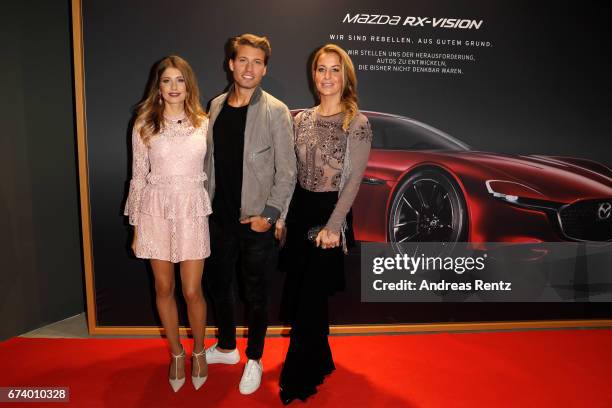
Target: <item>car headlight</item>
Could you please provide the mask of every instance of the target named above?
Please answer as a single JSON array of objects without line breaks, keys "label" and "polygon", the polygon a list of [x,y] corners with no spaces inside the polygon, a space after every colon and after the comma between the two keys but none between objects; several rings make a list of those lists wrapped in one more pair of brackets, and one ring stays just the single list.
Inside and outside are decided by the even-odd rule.
[{"label": "car headlight", "polygon": [[485,183],[487,190],[492,196],[506,202],[524,207],[538,209],[556,210],[563,204],[545,200],[545,196],[540,192],[535,189],[520,183],[516,182],[501,180],[487,180]]}]

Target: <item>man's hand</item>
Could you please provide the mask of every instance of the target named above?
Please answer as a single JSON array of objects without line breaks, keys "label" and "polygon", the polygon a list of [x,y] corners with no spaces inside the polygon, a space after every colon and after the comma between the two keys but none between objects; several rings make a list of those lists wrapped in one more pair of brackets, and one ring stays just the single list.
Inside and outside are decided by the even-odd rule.
[{"label": "man's hand", "polygon": [[340,234],[331,231],[325,228],[323,228],[318,234],[315,240],[316,246],[325,249],[334,248],[340,246]]},{"label": "man's hand", "polygon": [[250,222],[250,227],[253,231],[262,233],[267,231],[271,228],[271,224],[262,216],[250,216],[240,221],[241,224],[249,224]]}]

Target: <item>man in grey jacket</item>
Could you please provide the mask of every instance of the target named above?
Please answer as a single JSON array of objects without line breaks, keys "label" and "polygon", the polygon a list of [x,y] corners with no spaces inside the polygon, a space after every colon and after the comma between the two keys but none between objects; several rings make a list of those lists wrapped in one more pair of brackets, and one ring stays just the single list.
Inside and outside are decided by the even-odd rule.
[{"label": "man in grey jacket", "polygon": [[246,304],[248,327],[247,361],[239,387],[241,394],[250,394],[259,387],[263,370],[261,359],[267,327],[267,276],[274,265],[274,237],[282,231],[280,215],[286,212],[295,182],[296,166],[291,115],[286,105],[261,89],[260,84],[266,72],[271,50],[268,39],[247,33],[233,39],[228,64],[233,77],[233,83],[228,92],[217,97],[211,102],[206,155],[204,169],[208,177],[208,192],[212,201],[213,213],[210,218],[211,256],[207,264],[205,276],[209,294],[212,299],[218,331],[218,342],[206,351],[207,363],[237,364],[240,358],[236,345],[236,332],[234,316],[234,283],[237,269]]}]

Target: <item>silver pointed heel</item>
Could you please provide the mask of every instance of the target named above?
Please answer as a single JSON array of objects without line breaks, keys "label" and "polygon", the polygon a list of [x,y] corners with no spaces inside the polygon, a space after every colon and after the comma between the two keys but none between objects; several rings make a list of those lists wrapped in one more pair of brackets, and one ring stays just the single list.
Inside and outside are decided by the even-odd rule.
[{"label": "silver pointed heel", "polygon": [[192,362],[195,357],[195,360],[197,364],[197,370],[198,376],[193,376],[192,374],[192,383],[196,391],[197,390],[206,382],[208,376],[199,377],[200,369],[200,365],[198,357],[205,355],[205,348],[203,348],[201,352],[197,353],[193,352],[192,355]]},{"label": "silver pointed heel", "polygon": [[178,360],[179,358],[183,358],[183,360],[185,356],[185,352],[184,347],[182,351],[179,355],[175,355],[171,353],[173,359],[174,357],[175,361],[175,379],[173,379],[169,378],[169,382],[174,392],[178,392],[180,388],[184,385],[185,381],[185,376],[183,376],[183,378],[178,379]]}]

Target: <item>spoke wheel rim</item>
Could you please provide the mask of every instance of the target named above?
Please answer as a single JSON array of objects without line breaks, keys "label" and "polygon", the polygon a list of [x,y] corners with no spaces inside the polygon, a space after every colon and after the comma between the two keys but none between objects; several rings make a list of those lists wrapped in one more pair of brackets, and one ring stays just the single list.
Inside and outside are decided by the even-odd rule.
[{"label": "spoke wheel rim", "polygon": [[391,240],[398,243],[421,242],[451,242],[456,241],[459,233],[457,229],[456,210],[451,197],[454,192],[438,180],[431,178],[420,178],[406,184],[400,191],[391,215],[390,234]]}]

